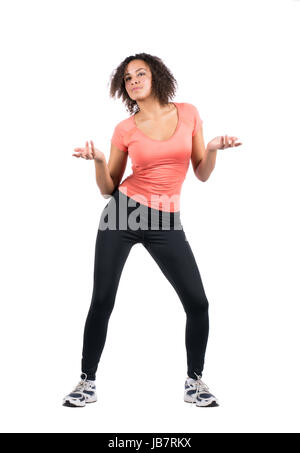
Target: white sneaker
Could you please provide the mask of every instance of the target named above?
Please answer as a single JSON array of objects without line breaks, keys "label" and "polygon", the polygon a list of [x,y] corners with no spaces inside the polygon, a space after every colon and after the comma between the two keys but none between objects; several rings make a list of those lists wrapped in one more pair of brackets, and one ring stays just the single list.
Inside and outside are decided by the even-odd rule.
[{"label": "white sneaker", "polygon": [[97,402],[96,388],[95,381],[87,380],[87,375],[82,372],[80,381],[71,393],[64,397],[63,402],[63,406],[72,407],[84,407],[88,403]]},{"label": "white sneaker", "polygon": [[196,403],[196,406],[201,407],[212,407],[219,406],[219,403],[217,399],[213,394],[209,392],[208,386],[201,380],[201,376],[195,373],[198,379],[194,379],[189,377],[188,376],[185,382],[184,397],[184,402]]}]

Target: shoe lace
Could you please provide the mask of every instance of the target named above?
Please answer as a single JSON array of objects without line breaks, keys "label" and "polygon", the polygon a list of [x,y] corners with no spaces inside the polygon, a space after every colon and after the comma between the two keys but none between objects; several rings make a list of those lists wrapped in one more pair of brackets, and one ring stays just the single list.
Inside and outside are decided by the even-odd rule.
[{"label": "shoe lace", "polygon": [[196,381],[195,379],[196,391],[196,398],[197,398],[199,394],[203,391],[208,392],[209,394],[209,389],[207,385],[202,381],[201,376],[194,373],[197,377]]},{"label": "shoe lace", "polygon": [[88,383],[86,382],[87,378],[87,376],[84,372],[83,374],[85,374],[85,377],[83,378],[81,378],[80,382],[77,384],[73,391],[74,392],[82,391],[88,387]]}]

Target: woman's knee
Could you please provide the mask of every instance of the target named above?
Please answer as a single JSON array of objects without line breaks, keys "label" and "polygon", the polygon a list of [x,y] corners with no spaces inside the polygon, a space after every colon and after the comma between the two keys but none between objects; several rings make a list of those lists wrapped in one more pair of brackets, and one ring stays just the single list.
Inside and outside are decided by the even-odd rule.
[{"label": "woman's knee", "polygon": [[110,315],[114,307],[115,299],[115,295],[111,293],[106,293],[102,291],[94,291],[92,298],[91,305],[91,310],[95,312],[100,313],[104,315]]},{"label": "woman's knee", "polygon": [[202,315],[202,314],[207,312],[209,308],[209,302],[205,294],[194,294],[193,296],[186,299],[184,303],[184,308],[186,313],[191,315],[193,316]]}]

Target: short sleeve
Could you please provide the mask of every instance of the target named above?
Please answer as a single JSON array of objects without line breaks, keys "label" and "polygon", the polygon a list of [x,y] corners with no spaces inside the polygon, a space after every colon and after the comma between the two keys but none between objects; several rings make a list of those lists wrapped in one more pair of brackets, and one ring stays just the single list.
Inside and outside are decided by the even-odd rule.
[{"label": "short sleeve", "polygon": [[193,117],[194,115],[193,124],[193,129],[192,136],[193,136],[199,131],[201,124],[202,126],[203,121],[200,116],[198,111],[196,107],[193,104]]},{"label": "short sleeve", "polygon": [[121,123],[117,124],[115,128],[112,136],[111,141],[117,148],[125,152],[129,151],[128,150],[128,149],[124,143],[124,133],[120,124]]}]

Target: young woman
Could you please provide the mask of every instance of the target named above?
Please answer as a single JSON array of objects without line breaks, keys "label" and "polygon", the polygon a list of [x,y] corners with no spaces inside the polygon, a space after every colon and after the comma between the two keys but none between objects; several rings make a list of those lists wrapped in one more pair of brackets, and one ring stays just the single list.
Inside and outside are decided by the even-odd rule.
[{"label": "young woman", "polygon": [[[121,97],[131,115],[116,125],[112,137],[108,164],[103,153],[95,147],[92,141],[83,148],[76,148],[73,156],[94,160],[97,184],[104,198],[111,197],[102,212],[96,240],[94,270],[94,283],[91,303],[85,324],[81,365],[81,380],[71,393],[64,397],[62,405],[70,407],[82,407],[97,400],[96,391],[96,373],[106,338],[109,319],[113,308],[121,274],[132,246],[140,242],[154,259],[177,293],[186,313],[185,341],[187,354],[187,375],[184,388],[184,401],[193,402],[200,407],[219,406],[217,399],[202,380],[202,375],[209,329],[208,303],[197,264],[180,220],[180,191],[191,160],[196,178],[206,182],[214,168],[217,150],[240,145],[237,141],[237,137],[219,136],[210,141],[206,148],[204,144],[202,122],[197,109],[193,104],[168,101],[174,96],[176,80],[160,58],[145,53],[141,53],[126,58],[117,68],[112,77],[110,95]],[[130,155],[133,173],[120,184]]]}]

